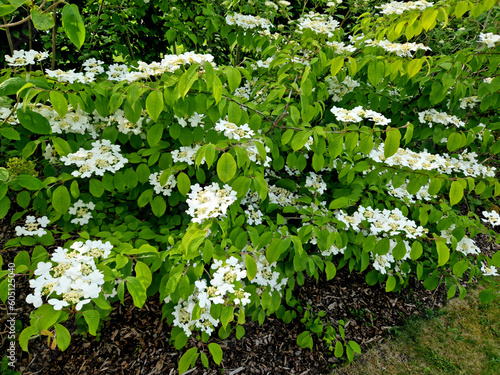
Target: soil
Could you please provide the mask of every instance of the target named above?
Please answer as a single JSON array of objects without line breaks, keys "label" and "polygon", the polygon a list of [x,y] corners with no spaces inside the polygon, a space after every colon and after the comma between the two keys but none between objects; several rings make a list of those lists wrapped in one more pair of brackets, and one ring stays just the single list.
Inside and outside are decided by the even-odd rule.
[{"label": "soil", "polygon": [[[72,334],[72,342],[65,352],[49,347],[46,340],[39,338],[29,341],[29,354],[17,347],[16,358],[16,370],[26,375],[43,374],[63,374],[80,375],[103,374],[178,374],[177,365],[182,352],[177,351],[169,342],[171,327],[162,318],[161,303],[152,296],[141,309],[134,307],[131,299],[125,299],[125,304],[115,303],[111,313],[97,337],[77,334],[71,318],[65,325]],[[351,272],[345,266],[331,281],[307,279],[303,287],[298,288],[296,294],[303,306],[310,304],[314,312],[324,311],[326,315],[321,319],[331,322],[335,328],[339,320],[345,320],[345,340],[353,340],[360,344],[362,351],[374,344],[390,337],[391,331],[404,324],[405,319],[413,315],[424,314],[443,305],[446,301],[446,291],[443,285],[432,291],[426,290],[420,282],[413,281],[407,288],[400,292],[386,293],[383,285],[367,286],[364,274]],[[322,340],[315,337],[313,350],[300,348],[296,343],[297,336],[306,329],[298,318],[287,325],[275,317],[269,317],[262,325],[249,321],[244,326],[246,333],[239,341],[233,333],[226,340],[219,340],[214,333],[209,342],[220,343],[224,353],[220,368],[211,362],[209,369],[204,368],[199,359],[194,368],[186,372],[195,375],[208,374],[298,374],[302,375],[329,374],[332,368],[342,365],[342,360],[337,359]],[[19,275],[16,279],[16,301],[23,301],[30,292],[27,277]],[[12,236],[12,228],[4,219],[0,224],[0,249]],[[17,317],[25,328],[28,324],[31,305],[24,303],[19,306]],[[20,248],[10,248],[1,252],[5,263],[11,261]],[[187,347],[196,346],[208,355],[208,344],[192,338]],[[0,320],[5,331],[5,305],[0,304]],[[1,350],[6,353],[8,342],[6,335],[2,335]],[[491,252],[491,244],[482,240],[486,252]]]}]

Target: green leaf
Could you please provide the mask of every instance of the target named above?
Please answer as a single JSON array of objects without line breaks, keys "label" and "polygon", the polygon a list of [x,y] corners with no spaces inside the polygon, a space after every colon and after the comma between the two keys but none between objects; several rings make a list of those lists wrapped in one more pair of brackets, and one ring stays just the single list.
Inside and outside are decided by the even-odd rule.
[{"label": "green leaf", "polygon": [[83,313],[84,318],[89,328],[89,333],[94,336],[98,335],[97,334],[97,330],[99,325],[100,319],[100,315],[98,311],[94,310],[84,310]]},{"label": "green leaf", "polygon": [[43,188],[43,183],[38,179],[31,175],[24,174],[20,174],[22,175],[17,176],[16,180],[19,184],[21,186],[29,190],[36,191],[34,190],[39,190]]},{"label": "green leaf", "polygon": [[156,217],[160,217],[165,213],[166,209],[166,204],[165,200],[162,196],[158,195],[151,201],[151,206],[153,213]]},{"label": "green leaf", "polygon": [[408,66],[408,70],[407,70],[409,78],[411,78],[417,74],[421,69],[425,58],[420,58],[422,59],[414,59],[409,62]]},{"label": "green leaf", "polygon": [[496,294],[493,289],[488,289],[481,291],[479,294],[479,298],[482,304],[487,304],[494,300],[496,296]]},{"label": "green leaf", "polygon": [[22,350],[28,352],[28,343],[30,338],[34,336],[39,334],[39,329],[35,326],[31,325],[24,329],[20,334],[18,340],[19,340],[19,344]]},{"label": "green leaf", "polygon": [[20,77],[13,77],[15,78],[10,78],[0,84],[0,96],[6,96],[15,95],[18,91],[20,89],[27,83],[26,80]]},{"label": "green leaf", "polygon": [[28,109],[27,108],[24,112],[21,108],[17,110],[17,115],[20,122],[23,127],[35,134],[51,134],[52,130],[50,124],[46,118],[40,114],[35,112]]},{"label": "green leaf", "polygon": [[416,260],[422,255],[423,251],[423,249],[421,243],[418,241],[414,241],[411,248],[410,256],[412,260]]},{"label": "green leaf", "polygon": [[65,214],[69,209],[71,202],[70,196],[68,190],[65,186],[60,186],[55,189],[55,190],[52,196],[52,205],[53,207],[56,211],[57,212],[61,214]]},{"label": "green leaf", "polygon": [[342,56],[336,56],[332,61],[330,69],[330,72],[333,78],[338,73],[344,64],[344,57]]},{"label": "green leaf", "polygon": [[221,181],[225,183],[232,179],[234,177],[237,168],[236,163],[232,155],[228,153],[224,153],[219,159],[217,165],[217,174]]},{"label": "green leaf", "polygon": [[185,373],[189,368],[195,364],[199,354],[196,347],[195,347],[188,349],[182,356],[179,361],[178,368],[179,375],[181,375]]},{"label": "green leaf", "polygon": [[228,81],[228,85],[231,92],[233,92],[239,87],[241,80],[241,75],[238,69],[231,67],[227,67],[225,71]]},{"label": "green leaf", "polygon": [[448,262],[450,256],[450,252],[448,248],[444,242],[438,241],[436,244],[438,256],[438,266],[442,266]]},{"label": "green leaf", "polygon": [[62,22],[63,28],[66,34],[72,43],[79,49],[80,49],[84,42],[85,38],[85,28],[84,23],[80,15],[78,7],[74,4],[67,4],[63,7],[62,14]]},{"label": "green leaf", "polygon": [[340,341],[336,341],[334,353],[335,357],[339,358],[343,356],[344,352],[344,347]]},{"label": "green leaf", "polygon": [[252,256],[247,253],[246,255],[245,253],[245,265],[247,272],[247,276],[250,281],[256,276],[258,269],[257,271],[257,266],[255,261]]},{"label": "green leaf", "polygon": [[282,251],[282,250],[281,246],[283,241],[282,240],[278,238],[279,239],[274,239],[268,246],[266,250],[266,257],[267,261],[271,264],[277,261],[281,255]]},{"label": "green leaf", "polygon": [[302,149],[309,139],[311,132],[305,131],[301,131],[297,133],[296,133],[293,138],[291,144],[292,147],[294,151],[298,151],[298,150]]},{"label": "green leaf", "polygon": [[57,137],[52,139],[53,144],[56,151],[60,156],[65,156],[71,153],[71,149],[67,141],[61,138]]},{"label": "green leaf", "polygon": [[396,129],[388,127],[387,130],[386,134],[386,138],[384,146],[384,158],[388,158],[395,154],[398,150],[400,145],[401,135],[398,129]]},{"label": "green leaf", "polygon": [[147,298],[146,290],[141,283],[136,277],[130,276],[126,278],[126,285],[129,292],[133,299],[134,305],[139,308],[142,308]]},{"label": "green leaf", "polygon": [[463,197],[464,193],[464,188],[460,182],[456,180],[452,182],[449,195],[450,197],[450,205],[454,205],[460,202]]},{"label": "green leaf", "polygon": [[[157,121],[160,115],[163,110],[164,105],[162,92],[158,90],[154,90],[152,91],[151,91],[146,100],[146,108],[147,112],[151,118],[155,121]],[[149,131],[148,134],[149,136]]]},{"label": "green leaf", "polygon": [[16,140],[21,140],[20,135],[17,131],[10,127],[2,127],[4,128],[0,128],[0,135],[5,138],[7,139]]},{"label": "green leaf", "polygon": [[156,123],[148,130],[147,135],[147,140],[150,146],[152,147],[156,145],[161,140],[163,135],[164,125],[160,123]]},{"label": "green leaf", "polygon": [[0,17],[11,13],[15,11],[16,9],[17,8],[11,5],[0,5]]},{"label": "green leaf", "polygon": [[39,10],[33,8],[32,10],[31,8],[31,19],[33,22],[34,27],[39,30],[48,30],[54,27],[55,26],[55,22],[51,12],[47,13],[43,13]]},{"label": "green leaf", "polygon": [[146,290],[151,285],[152,281],[152,273],[150,268],[144,263],[140,261],[137,261],[135,267],[136,278],[137,278],[142,285]]},{"label": "green leaf", "polygon": [[96,179],[90,179],[89,182],[89,190],[92,195],[96,197],[101,197],[104,192],[104,187],[101,181]]},{"label": "green leaf", "polygon": [[194,64],[190,66],[190,67],[181,77],[179,81],[178,86],[179,94],[180,94],[182,98],[184,98],[194,83],[198,78],[198,70],[199,64]]},{"label": "green leaf", "polygon": [[219,344],[215,343],[209,343],[208,347],[214,361],[217,365],[220,365],[223,356],[223,352]]},{"label": "green leaf", "polygon": [[56,335],[57,343],[57,347],[62,351],[66,350],[68,347],[71,341],[71,336],[69,332],[65,327],[60,324],[57,324],[54,326]]},{"label": "green leaf", "polygon": [[354,342],[356,341],[349,340],[348,343],[348,344],[352,349],[355,352],[359,354],[361,354],[361,349],[358,343]]},{"label": "green leaf", "polygon": [[191,184],[190,177],[189,179],[188,175],[183,172],[182,172],[178,174],[177,179],[177,186],[180,193],[184,196],[186,196],[190,190]]},{"label": "green leaf", "polygon": [[234,310],[233,306],[227,305],[228,306],[224,306],[223,311],[222,309],[221,318],[220,316],[221,323],[224,329],[226,329],[227,325],[234,319]]},{"label": "green leaf", "polygon": [[326,261],[325,264],[325,269],[327,277],[327,280],[330,280],[334,278],[336,274],[336,268],[334,264],[330,261]]},{"label": "green leaf", "polygon": [[312,338],[311,333],[310,331],[305,331],[298,335],[296,342],[297,340],[297,345],[302,348],[304,348],[309,347],[312,351],[313,347],[313,342]]},{"label": "green leaf", "polygon": [[383,79],[385,72],[385,66],[383,62],[378,60],[377,61],[371,62],[368,67],[368,78],[370,82],[373,86],[377,86]]},{"label": "green leaf", "polygon": [[388,279],[387,279],[385,291],[388,292],[393,291],[396,286],[396,279],[393,275],[389,275]]}]

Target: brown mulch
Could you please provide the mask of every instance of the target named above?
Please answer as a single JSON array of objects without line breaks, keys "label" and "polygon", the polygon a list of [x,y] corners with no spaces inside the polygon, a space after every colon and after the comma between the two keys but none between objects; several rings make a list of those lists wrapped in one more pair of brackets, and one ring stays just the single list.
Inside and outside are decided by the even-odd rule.
[{"label": "brown mulch", "polygon": [[[113,310],[98,337],[78,335],[72,318],[65,324],[72,334],[72,342],[65,352],[49,349],[46,341],[39,338],[30,341],[28,354],[18,347],[16,370],[26,374],[62,374],[81,375],[104,374],[178,374],[177,366],[181,353],[169,344],[170,327],[162,318],[161,305],[157,298],[149,298],[142,309],[135,308],[129,298],[124,305],[115,302]],[[446,292],[443,286],[433,291],[428,291],[417,281],[401,292],[388,294],[381,285],[370,287],[365,283],[364,275],[342,268],[332,281],[307,279],[305,285],[297,289],[297,296],[305,307],[309,302],[315,312],[324,311],[327,315],[322,319],[329,320],[336,328],[338,320],[346,321],[346,339],[358,342],[364,352],[370,345],[387,337],[393,328],[403,325],[406,318],[443,306],[446,300]],[[195,368],[188,372],[193,375],[210,374],[299,374],[303,375],[328,374],[332,368],[342,363],[327,348],[323,341],[315,338],[313,351],[297,347],[296,338],[305,328],[298,318],[287,325],[275,317],[269,317],[262,326],[255,322],[247,322],[244,327],[247,332],[240,341],[233,334],[224,340],[217,339],[215,333],[209,342],[218,342],[225,352],[220,369],[212,362],[210,369],[204,368],[199,359]],[[30,291],[25,275],[16,278],[17,301],[23,301]],[[25,303],[17,303],[20,309],[17,318],[27,327],[32,306]],[[7,222],[0,220],[0,244],[2,248],[11,231]],[[1,252],[5,263],[10,262],[19,250],[11,248]],[[193,338],[187,346],[196,346],[210,357],[207,345]],[[0,321],[5,328],[4,305],[0,303]],[[8,342],[3,334],[1,345],[5,354]]]}]

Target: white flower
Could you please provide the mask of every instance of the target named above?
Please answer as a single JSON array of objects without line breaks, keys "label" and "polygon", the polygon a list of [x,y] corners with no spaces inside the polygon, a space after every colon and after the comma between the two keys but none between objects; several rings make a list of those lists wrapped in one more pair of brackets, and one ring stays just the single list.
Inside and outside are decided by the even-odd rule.
[{"label": "white flower", "polygon": [[480,42],[486,44],[487,47],[490,48],[494,48],[496,43],[500,42],[500,35],[495,34],[491,33],[481,33],[480,32],[479,37]]},{"label": "white flower", "polygon": [[46,216],[40,218],[36,218],[33,216],[26,216],[25,226],[21,227],[22,226],[16,226],[15,231],[17,236],[35,236],[33,235],[41,236],[46,235],[47,231],[43,229],[51,222]]},{"label": "white flower", "polygon": [[481,270],[484,276],[499,276],[499,274],[496,269],[496,267],[492,265],[488,267],[486,264],[483,264],[481,268]]},{"label": "white flower", "polygon": [[92,216],[91,212],[95,207],[94,203],[90,202],[86,204],[80,198],[74,205],[69,208],[69,213],[72,215],[76,215],[77,217],[72,219],[71,222],[72,223],[78,224],[82,226],[88,223]]},{"label": "white flower", "polygon": [[69,303],[63,300],[59,300],[54,298],[48,300],[49,304],[53,305],[55,311],[56,310],[61,310],[63,307],[68,306],[69,306]]},{"label": "white flower", "polygon": [[483,211],[482,213],[484,216],[486,218],[481,220],[484,222],[489,223],[492,227],[499,226],[500,224],[500,216],[498,212],[494,211],[489,212],[487,211]]}]

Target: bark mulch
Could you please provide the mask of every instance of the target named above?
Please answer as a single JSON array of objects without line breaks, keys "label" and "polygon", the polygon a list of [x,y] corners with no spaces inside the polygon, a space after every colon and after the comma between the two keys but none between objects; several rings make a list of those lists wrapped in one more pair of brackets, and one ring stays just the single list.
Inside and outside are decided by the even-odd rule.
[{"label": "bark mulch", "polygon": [[[63,374],[80,375],[103,374],[177,374],[177,363],[182,353],[169,344],[170,327],[162,318],[161,304],[156,298],[149,298],[142,309],[135,308],[129,298],[123,306],[117,302],[98,337],[78,335],[70,317],[66,326],[72,334],[72,342],[65,352],[49,349],[46,341],[39,338],[30,341],[28,354],[18,347],[16,370],[26,375],[43,374]],[[446,292],[443,286],[429,292],[418,282],[414,282],[402,292],[386,293],[383,285],[367,286],[364,275],[342,268],[332,281],[307,279],[305,285],[297,290],[297,296],[305,307],[309,303],[315,312],[324,311],[327,315],[322,319],[331,321],[335,327],[340,319],[345,320],[346,339],[358,342],[364,352],[372,344],[385,339],[395,327],[401,326],[409,316],[425,313],[429,310],[441,307],[446,302]],[[298,318],[287,325],[275,317],[268,317],[262,326],[255,322],[247,322],[244,327],[247,332],[240,341],[233,334],[223,341],[214,334],[210,342],[218,342],[224,350],[223,360],[219,368],[212,362],[210,369],[204,368],[199,360],[195,368],[187,372],[194,375],[208,374],[296,374],[305,375],[326,374],[341,363],[328,349],[322,340],[315,338],[313,351],[297,347],[296,338],[305,328]],[[22,302],[30,292],[27,277],[18,276],[16,280],[18,308],[18,319],[27,327],[32,306]],[[11,233],[8,223],[0,221],[0,249]],[[1,251],[5,264],[12,260],[19,249],[11,249]],[[208,345],[193,339],[188,344],[197,347],[208,355]],[[5,306],[0,303],[0,321],[5,329]],[[2,335],[2,353],[6,353],[8,343],[6,335]]]}]

